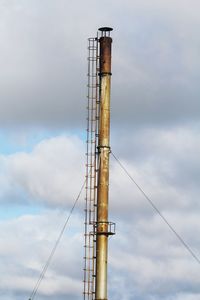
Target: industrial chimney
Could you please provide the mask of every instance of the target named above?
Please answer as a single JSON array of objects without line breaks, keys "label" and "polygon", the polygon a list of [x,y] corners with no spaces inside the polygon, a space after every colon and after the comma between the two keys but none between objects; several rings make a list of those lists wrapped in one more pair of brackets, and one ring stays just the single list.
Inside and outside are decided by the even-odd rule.
[{"label": "industrial chimney", "polygon": [[86,180],[85,227],[84,284],[84,300],[107,300],[107,271],[108,249],[108,236],[115,234],[115,224],[108,221],[109,176],[109,158],[111,150],[110,147],[110,98],[111,72],[111,59],[112,39],[110,35],[112,28],[108,27],[99,28],[100,37],[93,38],[89,38],[88,53],[88,84],[87,109],[88,113],[87,118],[87,145]]}]

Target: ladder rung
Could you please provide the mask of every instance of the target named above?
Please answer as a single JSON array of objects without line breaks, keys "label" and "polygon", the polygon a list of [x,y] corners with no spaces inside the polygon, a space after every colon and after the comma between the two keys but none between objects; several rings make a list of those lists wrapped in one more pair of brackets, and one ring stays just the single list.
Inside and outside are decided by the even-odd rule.
[{"label": "ladder rung", "polygon": [[85,261],[86,259],[89,260],[93,260],[93,257],[84,257]]},{"label": "ladder rung", "polygon": [[[90,272],[95,271],[93,269],[87,268],[82,269],[85,271],[89,271]],[[87,282],[88,282],[88,281],[87,280]]]},{"label": "ladder rung", "polygon": [[93,96],[89,95],[87,95],[87,98],[91,100],[96,100],[97,98],[97,96],[93,94]]},{"label": "ladder rung", "polygon": [[92,111],[96,111],[96,108],[88,108],[87,106],[87,110]]},{"label": "ladder rung", "polygon": [[87,140],[86,143],[90,143],[93,144],[97,142],[93,140],[94,141],[91,141]]},{"label": "ladder rung", "polygon": [[91,78],[97,78],[97,74],[95,73],[96,74],[88,73],[87,76]]},{"label": "ladder rung", "polygon": [[95,90],[98,86],[98,84],[88,84],[87,87],[90,88],[95,88]]}]

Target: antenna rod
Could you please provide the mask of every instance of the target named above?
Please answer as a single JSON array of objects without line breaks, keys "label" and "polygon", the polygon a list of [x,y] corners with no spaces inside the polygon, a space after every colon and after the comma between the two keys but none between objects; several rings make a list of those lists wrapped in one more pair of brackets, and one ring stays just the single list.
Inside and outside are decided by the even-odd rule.
[{"label": "antenna rod", "polygon": [[114,234],[111,229],[113,223],[108,222],[108,207],[109,185],[109,167],[110,145],[110,95],[111,71],[111,51],[112,39],[109,32],[113,29],[108,27],[104,27],[99,29],[101,36],[99,39],[100,53],[100,101],[99,124],[98,154],[99,158],[98,183],[97,192],[97,202],[96,237],[96,273],[95,300],[107,300],[107,268],[108,246],[108,237],[110,234]]}]

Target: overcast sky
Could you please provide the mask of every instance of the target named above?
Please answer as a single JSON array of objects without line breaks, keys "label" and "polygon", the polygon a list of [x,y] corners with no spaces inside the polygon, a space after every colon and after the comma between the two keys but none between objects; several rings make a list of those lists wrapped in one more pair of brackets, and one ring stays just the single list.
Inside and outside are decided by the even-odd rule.
[{"label": "overcast sky", "polygon": [[[113,27],[112,106],[112,128],[111,135],[112,149],[163,214],[200,259],[200,184],[200,119],[200,83],[200,40],[199,36],[200,20],[199,16],[200,4],[199,0],[109,0],[105,1],[23,0],[0,0],[0,271],[0,300],[15,300],[28,299],[65,220],[84,179],[85,167],[86,89],[87,77],[87,38],[96,36],[97,28],[104,26]],[[111,160],[110,191],[110,221],[117,222],[117,235],[110,240],[109,251],[109,299],[124,300],[200,300],[200,266],[175,237],[112,158]],[[35,299],[42,300],[81,299],[82,293],[84,198],[83,194]]]}]

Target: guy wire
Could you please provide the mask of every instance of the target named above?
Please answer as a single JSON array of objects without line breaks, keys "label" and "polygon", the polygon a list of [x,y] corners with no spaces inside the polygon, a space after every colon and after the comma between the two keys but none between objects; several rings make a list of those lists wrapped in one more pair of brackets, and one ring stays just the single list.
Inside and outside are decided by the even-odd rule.
[{"label": "guy wire", "polygon": [[200,264],[200,259],[194,252],[191,247],[187,244],[183,238],[174,228],[169,222],[166,218],[161,212],[150,198],[135,180],[126,168],[122,163],[116,156],[112,151],[111,153],[113,157],[126,174],[138,189],[151,206],[161,218],[171,231],[181,243],[190,254],[195,259],[198,264]]},{"label": "guy wire", "polygon": [[31,294],[30,295],[29,300],[33,300],[35,297],[41,283],[43,279],[51,261],[54,255],[60,241],[66,228],[70,218],[80,197],[86,183],[86,179],[85,179],[77,196],[72,207],[66,220],[61,230],[55,243],[53,248],[52,249],[44,267],[43,268],[41,273],[39,277]]}]

